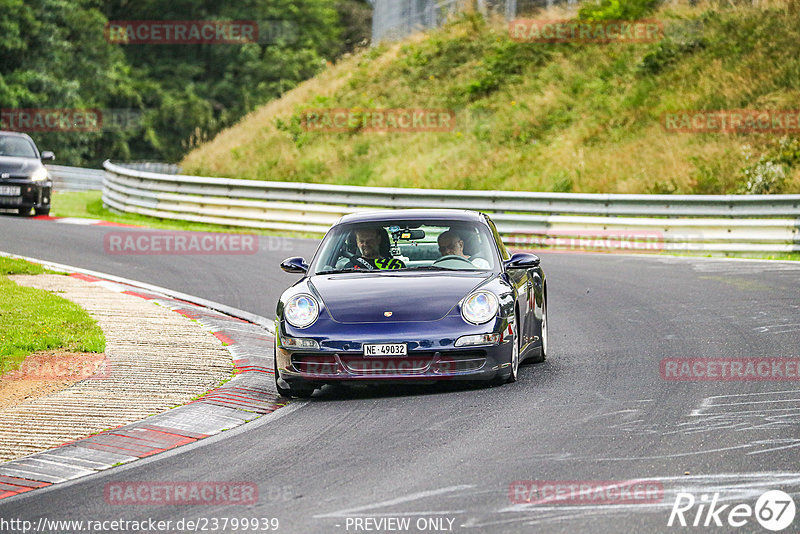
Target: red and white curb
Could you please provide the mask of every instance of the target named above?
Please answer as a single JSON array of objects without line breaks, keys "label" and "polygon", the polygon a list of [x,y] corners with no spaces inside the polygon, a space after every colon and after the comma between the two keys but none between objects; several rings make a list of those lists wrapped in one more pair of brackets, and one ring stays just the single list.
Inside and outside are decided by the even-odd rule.
[{"label": "red and white curb", "polygon": [[51,221],[63,224],[67,224],[87,226],[125,227],[140,228],[143,226],[122,223],[118,223],[95,219],[71,217],[61,217],[44,215],[30,217],[35,220],[40,220]]},{"label": "red and white curb", "polygon": [[35,259],[0,253],[4,256],[22,258],[118,292],[153,301],[198,322],[214,334],[232,354],[235,375],[230,381],[190,403],[124,426],[70,442],[49,450],[0,464],[0,499],[12,497],[40,488],[82,477],[182,446],[239,426],[286,405],[288,401],[277,394],[272,377],[274,373],[272,360],[274,337],[265,327],[273,325],[268,319],[223,305],[169,290],[109,275]]}]

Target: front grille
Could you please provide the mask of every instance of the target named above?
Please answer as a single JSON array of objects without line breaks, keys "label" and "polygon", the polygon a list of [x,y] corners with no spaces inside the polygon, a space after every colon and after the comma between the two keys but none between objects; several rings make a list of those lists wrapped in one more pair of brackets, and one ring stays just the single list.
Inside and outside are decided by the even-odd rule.
[{"label": "front grille", "polygon": [[307,354],[298,353],[292,355],[291,361],[293,366],[298,372],[312,374],[337,374],[342,370],[333,355]]},{"label": "front grille", "polygon": [[430,368],[433,358],[433,353],[429,354],[411,354],[406,357],[394,357],[366,358],[361,355],[356,355],[350,356],[344,354],[341,358],[342,362],[349,372],[360,374],[383,375],[413,375],[424,374]]},{"label": "front grille", "polygon": [[467,350],[463,351],[456,351],[442,352],[438,360],[433,351],[412,352],[405,358],[365,358],[360,355],[342,356],[342,362],[349,371],[361,374],[408,375],[431,374],[449,374],[476,371],[482,368],[486,362],[486,353],[482,350]]},{"label": "front grille", "polygon": [[338,354],[344,369],[340,366],[333,354],[294,353],[291,358],[292,365],[297,372],[318,375],[339,375],[349,373],[359,375],[409,376],[420,375],[442,375],[478,371],[486,364],[486,352],[483,350],[445,351],[437,358],[436,353],[432,351],[411,352],[407,357],[392,357],[368,358],[360,354]]},{"label": "front grille", "polygon": [[473,350],[469,351],[448,352],[441,359],[437,367],[438,372],[442,373],[463,372],[477,371],[485,365],[486,361],[486,353],[482,350]]}]

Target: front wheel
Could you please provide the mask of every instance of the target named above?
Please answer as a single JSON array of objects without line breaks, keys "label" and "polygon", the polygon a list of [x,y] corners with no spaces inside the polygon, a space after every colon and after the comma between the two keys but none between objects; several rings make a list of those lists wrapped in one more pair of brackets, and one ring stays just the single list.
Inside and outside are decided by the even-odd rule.
[{"label": "front wheel", "polygon": [[17,211],[20,216],[27,217],[30,213],[32,208],[28,207],[19,207]]},{"label": "front wheel", "polygon": [[46,207],[48,208],[35,208],[35,214],[38,216],[45,216],[49,215],[50,211],[50,207]]},{"label": "front wheel", "polygon": [[512,383],[517,381],[520,360],[519,341],[519,336],[516,334],[519,330],[519,322],[518,318],[515,318],[515,326],[514,337],[512,341],[511,370],[511,372],[506,381],[506,383]]},{"label": "front wheel", "polygon": [[273,363],[274,375],[276,389],[279,395],[288,398],[296,397],[297,398],[309,398],[313,395],[314,389],[285,388],[280,385],[279,375],[277,361],[277,348],[275,346]]},{"label": "front wheel", "polygon": [[536,363],[545,361],[547,356],[548,344],[548,335],[547,314],[547,310],[546,299],[542,301],[542,309],[541,332],[541,342],[540,355],[535,362]]}]

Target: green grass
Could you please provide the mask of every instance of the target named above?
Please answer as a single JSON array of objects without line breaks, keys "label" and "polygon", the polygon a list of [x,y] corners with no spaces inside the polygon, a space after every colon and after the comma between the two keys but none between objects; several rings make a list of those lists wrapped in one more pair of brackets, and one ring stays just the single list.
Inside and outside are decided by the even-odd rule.
[{"label": "green grass", "polygon": [[56,271],[46,269],[40,265],[19,259],[0,256],[0,275],[17,274],[37,275],[38,274],[63,274]]},{"label": "green grass", "polygon": [[313,235],[299,232],[280,232],[269,230],[211,224],[165,219],[136,214],[118,213],[103,207],[101,191],[90,191],[88,192],[53,192],[51,215],[57,217],[71,217],[95,219],[118,223],[152,228],[183,231],[226,233],[241,233],[261,235],[283,235],[291,237],[314,237]]},{"label": "green grass", "polygon": [[[36,351],[63,349],[72,352],[87,352],[102,353],[105,349],[105,337],[95,320],[85,311],[77,305],[63,298],[43,290],[18,286],[4,275],[0,275],[0,371],[4,373],[18,368],[21,362],[28,356]],[[37,274],[47,272],[39,266],[18,260],[0,257],[0,274]]]},{"label": "green grass", "polygon": [[[644,16],[664,21],[665,39],[659,42],[628,44],[573,44],[518,43],[510,40],[507,23],[469,15],[441,29],[392,45],[380,45],[343,61],[255,112],[186,156],[181,165],[187,174],[299,182],[426,188],[617,193],[716,194],[745,192],[800,193],[800,140],[772,134],[700,134],[667,132],[660,121],[665,111],[737,109],[795,109],[800,98],[800,12],[776,3],[753,7],[724,2],[700,3],[671,2],[646,15],[655,3],[645,0],[621,0],[605,4],[617,10],[608,16]],[[302,130],[300,118],[305,110],[320,108],[420,108],[453,109],[458,128],[445,133],[371,133],[354,129],[345,133],[312,133]],[[781,166],[785,176],[779,176],[763,166],[768,160]],[[534,14],[540,18],[565,18],[563,13],[553,11]],[[605,18],[604,11],[587,9],[583,16]]]},{"label": "green grass", "polygon": [[[747,255],[748,258],[769,260],[786,261],[800,261],[800,252],[795,253],[772,254],[754,255]],[[741,255],[736,257],[742,257]]]}]

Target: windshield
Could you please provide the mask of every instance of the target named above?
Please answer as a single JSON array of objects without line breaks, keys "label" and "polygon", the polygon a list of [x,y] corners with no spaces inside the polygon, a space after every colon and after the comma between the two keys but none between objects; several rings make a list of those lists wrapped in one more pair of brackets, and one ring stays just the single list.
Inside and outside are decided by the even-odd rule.
[{"label": "windshield", "polygon": [[461,221],[434,221],[430,222],[397,220],[336,226],[326,235],[312,269],[313,274],[358,271],[389,270],[446,270],[467,271],[494,270],[497,263],[490,231],[483,225]]},{"label": "windshield", "polygon": [[16,157],[35,158],[37,157],[36,152],[32,144],[25,138],[16,136],[0,135],[0,156]]}]

